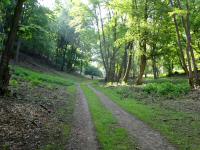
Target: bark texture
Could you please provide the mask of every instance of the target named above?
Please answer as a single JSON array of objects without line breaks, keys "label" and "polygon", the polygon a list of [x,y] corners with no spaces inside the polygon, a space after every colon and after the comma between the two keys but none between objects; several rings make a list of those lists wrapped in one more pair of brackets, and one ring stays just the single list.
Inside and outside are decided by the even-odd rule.
[{"label": "bark texture", "polygon": [[13,54],[12,51],[16,36],[18,28],[18,26],[22,12],[24,0],[18,0],[16,5],[13,17],[12,22],[10,26],[10,32],[9,32],[7,40],[6,39],[5,49],[3,50],[0,65],[0,95],[5,95],[8,91],[8,87],[10,78],[9,69],[9,62],[12,57]]}]

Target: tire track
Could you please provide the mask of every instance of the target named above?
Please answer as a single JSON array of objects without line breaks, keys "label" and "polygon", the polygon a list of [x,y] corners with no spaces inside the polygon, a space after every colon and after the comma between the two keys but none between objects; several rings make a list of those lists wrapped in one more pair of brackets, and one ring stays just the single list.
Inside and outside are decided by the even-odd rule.
[{"label": "tire track", "polygon": [[70,139],[68,142],[67,149],[74,150],[97,150],[99,149],[97,140],[96,139],[96,135],[93,124],[91,118],[90,112],[89,111],[87,102],[84,94],[79,85],[78,86],[78,92],[77,96],[78,96],[76,103],[74,114],[74,119],[72,131]]},{"label": "tire track", "polygon": [[138,143],[140,148],[143,150],[175,150],[176,148],[169,143],[163,136],[161,136],[159,132],[155,131],[152,129],[147,125],[133,116],[126,112],[102,93],[97,90],[90,85],[87,86],[92,89],[100,99],[101,101],[106,107],[108,109],[115,115],[118,120],[119,124],[128,131],[131,136],[134,136]]}]

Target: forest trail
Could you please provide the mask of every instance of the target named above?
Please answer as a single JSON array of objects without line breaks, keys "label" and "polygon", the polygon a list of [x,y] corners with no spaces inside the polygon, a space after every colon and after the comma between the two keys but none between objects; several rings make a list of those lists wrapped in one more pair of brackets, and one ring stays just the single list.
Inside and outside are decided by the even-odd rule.
[{"label": "forest trail", "polygon": [[161,136],[159,132],[153,130],[147,125],[133,116],[126,112],[116,104],[113,102],[106,96],[102,93],[97,90],[90,85],[88,85],[89,88],[93,90],[100,99],[101,101],[105,106],[108,109],[115,115],[118,120],[119,124],[128,131],[130,135],[135,137],[138,143],[140,148],[143,150],[175,150],[176,148],[171,145],[165,138]]},{"label": "forest trail", "polygon": [[78,86],[78,91],[76,104],[74,112],[74,119],[72,131],[68,146],[67,145],[67,149],[74,150],[78,150],[76,149],[83,150],[95,150],[99,149],[98,146],[98,141],[97,143],[94,127],[91,118],[91,116],[88,107],[87,101],[82,90],[81,89],[79,85]]}]

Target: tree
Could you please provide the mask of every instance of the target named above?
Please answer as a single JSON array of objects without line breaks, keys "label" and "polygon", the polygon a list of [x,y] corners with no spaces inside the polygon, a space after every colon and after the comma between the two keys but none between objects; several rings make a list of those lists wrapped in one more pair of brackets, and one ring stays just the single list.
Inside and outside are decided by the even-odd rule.
[{"label": "tree", "polygon": [[5,46],[5,49],[3,50],[0,65],[0,95],[5,95],[8,91],[8,87],[10,78],[9,69],[9,62],[12,56],[12,51],[16,36],[17,32],[18,26],[22,12],[24,2],[26,1],[24,0],[18,0],[16,5],[12,21],[10,25],[10,31],[7,38]]},{"label": "tree", "polygon": [[85,75],[89,75],[92,76],[93,79],[93,76],[102,77],[103,76],[101,71],[97,68],[93,66],[89,66],[91,65],[87,66],[85,69],[85,73],[84,71]]}]

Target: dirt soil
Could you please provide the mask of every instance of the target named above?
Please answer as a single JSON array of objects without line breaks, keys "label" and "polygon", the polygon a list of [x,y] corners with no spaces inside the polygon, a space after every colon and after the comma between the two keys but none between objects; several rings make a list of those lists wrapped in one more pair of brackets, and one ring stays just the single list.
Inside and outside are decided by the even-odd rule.
[{"label": "dirt soil", "polygon": [[20,81],[18,88],[11,87],[13,95],[8,97],[0,97],[0,149],[5,149],[18,150],[16,149],[25,150],[33,150],[41,148],[49,144],[53,144],[62,145],[67,139],[63,140],[63,134],[60,127],[64,122],[71,122],[70,115],[64,117],[58,113],[59,109],[68,105],[68,100],[67,102],[68,95],[65,87],[55,87],[50,89],[46,87],[38,86],[34,86],[29,83],[24,81]]},{"label": "dirt soil", "polygon": [[87,102],[83,92],[80,87],[79,85],[78,87],[78,95],[75,109],[74,114],[73,129],[72,127],[71,139],[70,137],[69,143],[66,149],[75,150],[95,150],[99,149],[98,143],[96,139],[95,129],[94,128],[91,118],[90,112],[89,111]]},{"label": "dirt soil", "polygon": [[176,148],[168,142],[165,138],[161,136],[159,132],[153,130],[147,125],[133,116],[126,112],[113,102],[106,96],[89,85],[89,89],[90,87],[96,94],[100,99],[103,104],[105,105],[107,109],[109,109],[118,120],[120,125],[128,131],[131,136],[135,137],[136,138],[141,150],[175,150]]}]

